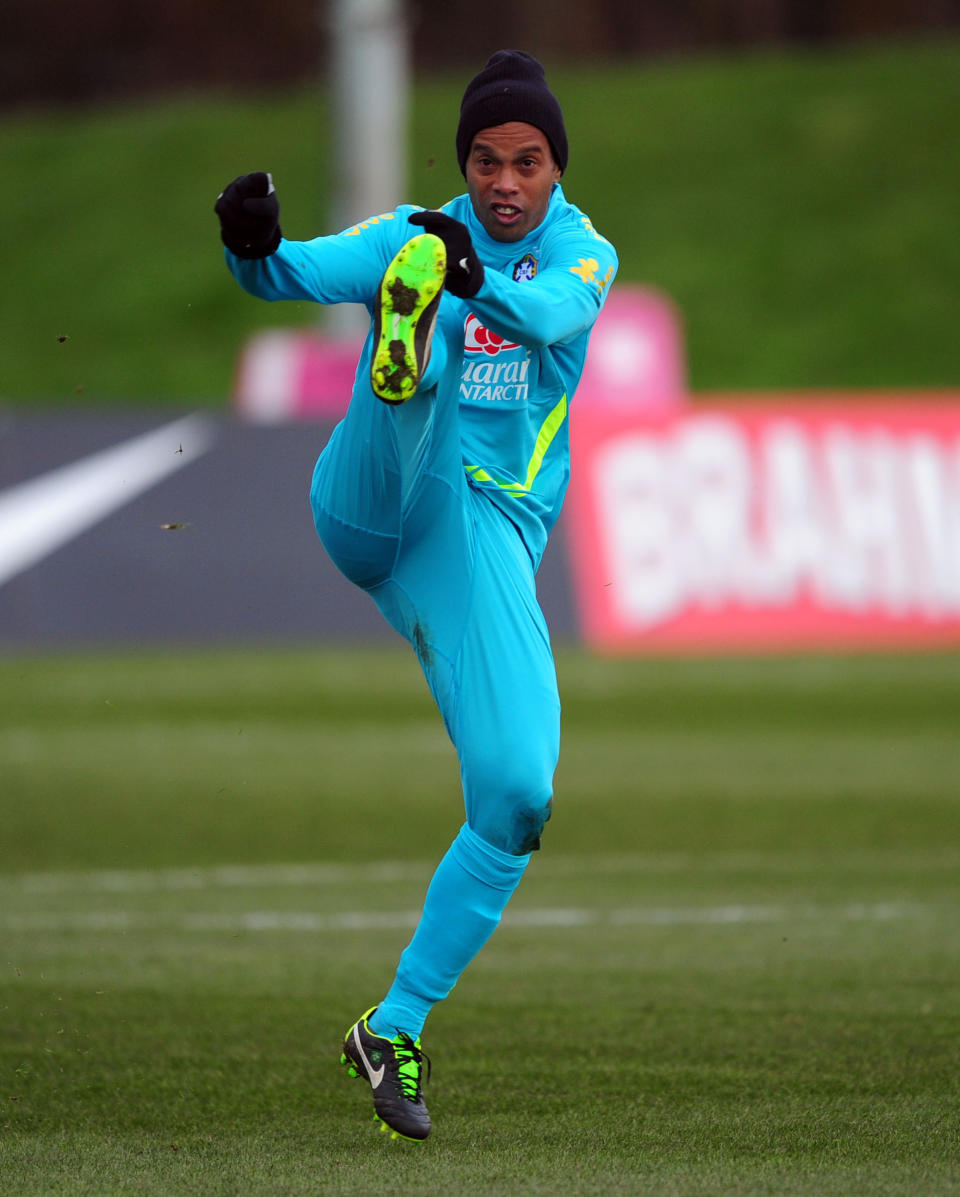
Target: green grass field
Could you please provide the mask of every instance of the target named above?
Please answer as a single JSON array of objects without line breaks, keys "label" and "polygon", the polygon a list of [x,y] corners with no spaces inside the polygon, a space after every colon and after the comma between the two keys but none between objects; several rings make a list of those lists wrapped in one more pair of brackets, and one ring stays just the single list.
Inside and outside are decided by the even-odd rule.
[{"label": "green grass field", "polygon": [[582,1193],[601,1194],[944,1194],[960,1192],[960,817],[960,658],[953,654],[847,658],[604,661],[567,649],[559,657],[566,725],[554,820],[502,927],[428,1025],[434,1134],[424,1146],[389,1143],[370,1122],[370,1093],[340,1070],[337,1043],[348,1023],[382,994],[417,912],[429,872],[461,821],[455,762],[413,661],[403,651],[295,651],[0,658],[0,925],[2,929],[0,1175],[3,1191],[30,1194]]},{"label": "green grass field", "polygon": [[[622,282],[655,286],[676,300],[684,323],[693,390],[948,387],[960,385],[955,348],[960,246],[955,226],[960,177],[960,40],[784,53],[754,53],[673,63],[624,62],[550,68],[550,79],[563,101],[572,149],[564,188],[620,250]],[[0,213],[7,284],[0,294],[0,400],[7,402],[127,401],[225,404],[240,350],[250,333],[274,325],[315,326],[322,315],[313,304],[264,305],[241,293],[224,268],[212,203],[225,182],[251,169],[270,169],[276,179],[286,235],[301,239],[332,231],[329,213],[333,169],[325,92],[321,87],[240,97],[185,95],[94,109],[0,114]],[[457,111],[465,77],[418,77],[412,98],[407,191],[395,198],[436,206],[464,189],[453,155]]]}]

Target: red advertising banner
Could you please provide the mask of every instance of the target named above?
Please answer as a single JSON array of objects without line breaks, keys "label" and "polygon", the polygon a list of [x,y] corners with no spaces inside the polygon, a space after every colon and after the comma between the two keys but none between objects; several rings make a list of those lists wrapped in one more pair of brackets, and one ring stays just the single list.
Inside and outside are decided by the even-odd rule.
[{"label": "red advertising banner", "polygon": [[960,393],[932,396],[819,396],[805,403],[777,395],[744,403],[701,403],[681,414],[646,418],[594,405],[575,405],[572,413],[573,469],[566,514],[581,621],[587,643],[606,651],[778,650],[960,643]]}]

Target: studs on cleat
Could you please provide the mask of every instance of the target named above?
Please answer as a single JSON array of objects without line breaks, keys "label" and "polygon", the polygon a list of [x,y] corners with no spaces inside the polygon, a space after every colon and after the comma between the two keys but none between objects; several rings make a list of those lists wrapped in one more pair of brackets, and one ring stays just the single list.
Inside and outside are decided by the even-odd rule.
[{"label": "studs on cleat", "polygon": [[406,1142],[417,1143],[424,1141],[400,1134],[398,1131],[394,1130],[375,1113],[372,1120],[379,1125],[380,1133],[387,1134],[390,1140],[395,1142],[401,1140]]}]

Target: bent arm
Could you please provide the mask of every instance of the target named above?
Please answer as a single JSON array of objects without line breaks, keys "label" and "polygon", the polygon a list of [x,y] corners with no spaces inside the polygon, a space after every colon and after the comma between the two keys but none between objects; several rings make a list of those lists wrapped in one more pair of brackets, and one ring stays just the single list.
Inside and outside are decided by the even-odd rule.
[{"label": "bent arm", "polygon": [[605,242],[588,254],[584,254],[583,243],[578,242],[578,251],[561,253],[557,261],[541,271],[534,280],[519,282],[490,270],[486,271],[483,284],[470,303],[485,325],[510,340],[529,348],[540,348],[569,341],[591,327],[596,319],[617,269],[617,258],[612,246]]}]

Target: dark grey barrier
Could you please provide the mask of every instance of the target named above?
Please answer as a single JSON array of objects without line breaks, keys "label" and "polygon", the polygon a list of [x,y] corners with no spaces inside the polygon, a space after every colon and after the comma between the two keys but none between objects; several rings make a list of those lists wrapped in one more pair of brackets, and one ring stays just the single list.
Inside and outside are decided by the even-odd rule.
[{"label": "dark grey barrier", "polygon": [[[327,422],[253,426],[222,414],[97,410],[40,412],[12,409],[0,414],[0,650],[103,644],[396,639],[369,599],[338,575],[315,536],[307,497],[313,466],[333,427]],[[562,521],[545,556],[538,578],[541,600],[555,639],[576,635]]]}]

